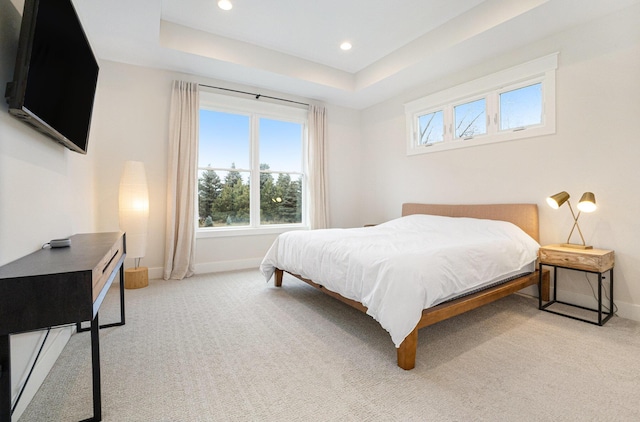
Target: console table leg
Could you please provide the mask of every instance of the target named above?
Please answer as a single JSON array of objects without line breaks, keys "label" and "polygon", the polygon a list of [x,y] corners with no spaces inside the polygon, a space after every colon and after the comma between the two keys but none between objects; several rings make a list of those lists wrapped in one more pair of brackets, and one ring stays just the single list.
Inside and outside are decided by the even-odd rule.
[{"label": "console table leg", "polygon": [[93,421],[101,421],[101,389],[100,366],[99,341],[99,326],[98,315],[97,313],[91,324],[91,339],[92,361],[93,396],[93,412],[94,414]]},{"label": "console table leg", "polygon": [[120,289],[120,301],[121,321],[121,325],[125,325],[125,303],[124,292],[125,288],[124,279],[124,266],[125,265],[121,266],[119,271],[120,273],[119,287]]},{"label": "console table leg", "polygon": [[0,338],[0,421],[11,421],[11,406],[12,402],[11,385],[10,349],[10,340],[9,335],[1,335]]}]

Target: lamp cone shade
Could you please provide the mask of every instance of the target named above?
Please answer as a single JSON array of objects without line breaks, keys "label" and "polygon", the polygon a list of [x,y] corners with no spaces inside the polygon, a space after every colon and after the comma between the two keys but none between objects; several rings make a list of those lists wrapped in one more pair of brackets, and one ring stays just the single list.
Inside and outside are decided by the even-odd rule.
[{"label": "lamp cone shade", "polygon": [[563,191],[551,196],[546,199],[549,206],[553,208],[553,209],[557,209],[567,201],[569,200],[570,196],[566,191]]},{"label": "lamp cone shade", "polygon": [[597,207],[596,203],[595,196],[592,192],[585,192],[582,196],[577,206],[578,209],[583,212],[591,212],[595,211]]}]

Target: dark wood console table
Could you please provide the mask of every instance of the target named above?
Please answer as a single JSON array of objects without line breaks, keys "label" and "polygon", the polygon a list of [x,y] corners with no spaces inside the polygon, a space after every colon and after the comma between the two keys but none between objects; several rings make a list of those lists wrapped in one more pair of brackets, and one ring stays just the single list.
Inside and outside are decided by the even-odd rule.
[{"label": "dark wood console table", "polygon": [[107,325],[124,325],[124,273],[122,269],[126,253],[125,234],[120,232],[104,233],[78,234],[71,237],[71,246],[63,248],[45,248],[0,267],[0,421],[11,421],[12,405],[10,358],[10,334],[19,333],[77,323],[78,329],[82,321],[91,321],[91,337],[93,392],[93,417],[86,420],[101,421],[101,407],[98,311],[116,275],[120,273],[121,322]]}]

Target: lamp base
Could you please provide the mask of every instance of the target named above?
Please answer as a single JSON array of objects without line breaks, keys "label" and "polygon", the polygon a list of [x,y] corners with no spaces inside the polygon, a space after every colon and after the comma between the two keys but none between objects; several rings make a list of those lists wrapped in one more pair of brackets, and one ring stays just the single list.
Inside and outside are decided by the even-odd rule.
[{"label": "lamp base", "polygon": [[125,280],[124,285],[126,289],[136,289],[146,287],[148,286],[148,267],[139,267],[137,268],[130,268],[125,270]]},{"label": "lamp base", "polygon": [[569,243],[565,243],[560,245],[563,247],[585,250],[589,249],[593,249],[593,246],[588,245],[574,244]]}]

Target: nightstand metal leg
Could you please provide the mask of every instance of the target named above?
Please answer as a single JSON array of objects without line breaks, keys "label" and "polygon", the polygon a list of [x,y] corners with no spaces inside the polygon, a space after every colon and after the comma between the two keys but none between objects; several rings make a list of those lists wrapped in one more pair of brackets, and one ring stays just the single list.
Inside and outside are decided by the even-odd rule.
[{"label": "nightstand metal leg", "polygon": [[553,277],[554,282],[553,287],[554,285],[553,292],[553,298],[552,302],[556,302],[557,300],[558,282],[557,271],[557,267],[554,266]]},{"label": "nightstand metal leg", "polygon": [[538,290],[538,297],[539,309],[542,309],[542,264],[539,264],[539,271]]},{"label": "nightstand metal leg", "polygon": [[598,276],[598,325],[602,325],[602,273],[599,273]]},{"label": "nightstand metal leg", "polygon": [[610,290],[610,298],[609,309],[610,315],[613,315],[614,311],[614,280],[613,269],[612,267],[609,271],[610,279],[609,278]]}]

